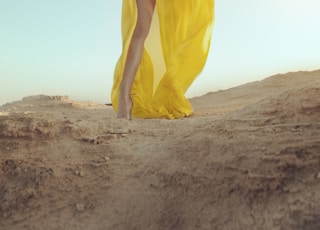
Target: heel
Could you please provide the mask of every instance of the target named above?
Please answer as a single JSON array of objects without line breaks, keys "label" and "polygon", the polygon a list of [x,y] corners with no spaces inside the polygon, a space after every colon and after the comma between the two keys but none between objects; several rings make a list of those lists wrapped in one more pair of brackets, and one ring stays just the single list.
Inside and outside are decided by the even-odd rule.
[{"label": "heel", "polygon": [[[132,114],[133,104],[132,95],[134,94],[120,94],[119,97],[118,109],[117,118],[120,119],[124,119],[131,120],[132,118]],[[128,97],[128,99],[124,99],[127,97]],[[129,98],[129,102],[127,101]],[[122,101],[122,106],[121,104]]]}]

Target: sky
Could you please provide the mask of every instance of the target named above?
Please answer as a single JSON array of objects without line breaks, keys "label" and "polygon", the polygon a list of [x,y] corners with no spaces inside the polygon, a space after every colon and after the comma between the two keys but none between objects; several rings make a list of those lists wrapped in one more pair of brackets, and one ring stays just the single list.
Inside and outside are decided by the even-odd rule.
[{"label": "sky", "polygon": [[[114,67],[121,53],[121,37],[120,30],[122,0],[57,0],[53,1],[33,0],[24,1],[20,0],[0,0],[0,105],[13,101],[19,100],[26,96],[43,94],[48,95],[68,95],[72,100],[91,101],[101,103],[109,103],[112,84]],[[320,0],[215,0],[215,22],[210,51],[205,68],[192,85],[185,96],[190,97],[200,96],[213,91],[229,88],[250,82],[260,80],[275,74],[304,70],[308,71],[320,69]]]}]

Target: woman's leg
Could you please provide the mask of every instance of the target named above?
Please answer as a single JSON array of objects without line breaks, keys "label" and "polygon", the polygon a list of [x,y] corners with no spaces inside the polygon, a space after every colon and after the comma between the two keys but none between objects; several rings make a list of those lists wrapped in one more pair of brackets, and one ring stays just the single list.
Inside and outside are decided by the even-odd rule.
[{"label": "woman's leg", "polygon": [[133,104],[130,96],[130,92],[134,81],[135,76],[141,62],[145,40],[149,32],[155,5],[157,0],[136,0],[137,8],[137,13],[138,13],[136,26],[133,33],[128,51],[126,62],[122,79],[120,86],[120,91],[117,117],[120,118],[131,119],[131,112]]}]

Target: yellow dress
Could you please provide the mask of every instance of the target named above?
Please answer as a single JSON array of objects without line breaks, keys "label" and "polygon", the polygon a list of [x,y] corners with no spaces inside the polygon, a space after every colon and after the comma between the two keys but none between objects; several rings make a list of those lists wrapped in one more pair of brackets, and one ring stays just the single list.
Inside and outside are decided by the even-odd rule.
[{"label": "yellow dress", "polygon": [[[141,64],[140,64],[131,92],[134,106],[133,107],[132,116],[140,118],[166,118],[170,119],[186,117],[192,115],[192,106],[184,95],[191,84],[204,67],[208,54],[213,26],[214,18],[214,0],[157,0],[149,34],[146,40]],[[111,95],[111,98],[114,109],[117,113],[118,105],[119,88],[125,64],[128,49],[133,32],[135,27],[137,15],[136,0],[123,0],[122,11],[122,28],[123,48],[122,53],[116,65],[114,75],[114,82]]]}]

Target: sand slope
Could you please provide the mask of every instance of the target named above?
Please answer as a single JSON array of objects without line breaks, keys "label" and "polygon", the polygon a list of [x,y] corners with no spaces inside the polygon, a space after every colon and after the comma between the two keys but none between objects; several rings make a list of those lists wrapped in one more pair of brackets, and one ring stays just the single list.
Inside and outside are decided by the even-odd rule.
[{"label": "sand slope", "polygon": [[264,80],[221,91],[210,93],[202,97],[192,99],[196,116],[178,120],[144,120],[136,119],[130,122],[117,121],[111,107],[89,102],[77,102],[62,96],[32,96],[0,107],[0,229],[192,229],[320,229],[320,71],[291,73],[273,76]]}]

